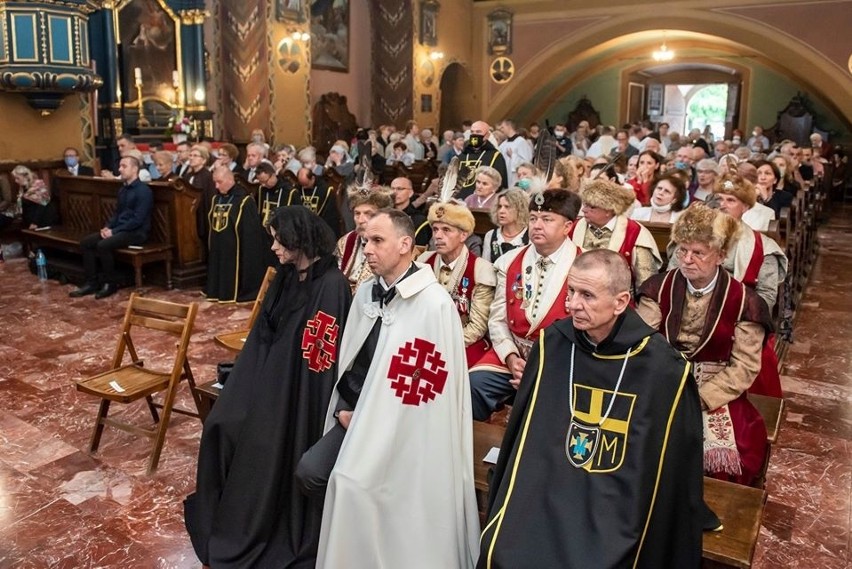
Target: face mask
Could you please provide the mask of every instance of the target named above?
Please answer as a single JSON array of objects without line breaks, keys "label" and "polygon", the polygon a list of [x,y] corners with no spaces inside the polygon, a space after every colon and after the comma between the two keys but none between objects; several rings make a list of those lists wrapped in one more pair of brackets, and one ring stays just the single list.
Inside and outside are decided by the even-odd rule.
[{"label": "face mask", "polygon": [[471,134],[469,141],[470,146],[474,148],[478,148],[482,146],[485,141],[483,136],[475,134]]},{"label": "face mask", "polygon": [[686,170],[690,167],[684,162],[680,161],[676,161],[674,164],[675,168],[681,170]]},{"label": "face mask", "polygon": [[783,178],[784,177],[786,172],[786,168],[779,168],[779,173],[781,178]]},{"label": "face mask", "polygon": [[69,156],[64,158],[64,162],[68,168],[72,168],[78,165],[79,162],[77,157],[73,157]]},{"label": "face mask", "polygon": [[530,187],[530,180],[525,178],[520,180],[519,180],[516,185],[516,186],[525,191],[528,191]]},{"label": "face mask", "polygon": [[566,131],[559,130],[555,130],[557,131],[554,131],[554,136],[557,138],[564,138],[566,134]]},{"label": "face mask", "polygon": [[734,136],[732,140],[732,143],[736,145],[739,145],[741,142],[741,138],[738,136]]}]

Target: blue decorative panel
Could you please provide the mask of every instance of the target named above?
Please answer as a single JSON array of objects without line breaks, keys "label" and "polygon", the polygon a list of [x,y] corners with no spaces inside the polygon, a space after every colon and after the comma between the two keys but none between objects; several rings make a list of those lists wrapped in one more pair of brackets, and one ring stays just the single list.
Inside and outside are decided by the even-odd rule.
[{"label": "blue decorative panel", "polygon": [[38,57],[36,19],[36,14],[12,14],[11,20],[12,26],[11,33],[13,42],[13,57],[18,62],[38,62]]},{"label": "blue decorative panel", "polygon": [[47,15],[50,43],[50,63],[74,64],[72,45],[72,19],[67,16]]}]

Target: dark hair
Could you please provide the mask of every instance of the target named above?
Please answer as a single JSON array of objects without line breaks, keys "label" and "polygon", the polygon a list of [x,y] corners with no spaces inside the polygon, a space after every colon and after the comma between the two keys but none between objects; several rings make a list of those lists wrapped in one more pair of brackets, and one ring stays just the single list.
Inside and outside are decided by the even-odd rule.
[{"label": "dark hair", "polygon": [[668,172],[659,177],[655,182],[654,188],[650,189],[652,194],[657,184],[663,181],[669,182],[675,189],[675,193],[673,201],[671,204],[671,210],[677,212],[683,210],[687,191],[687,187],[683,177],[678,173],[679,171]]},{"label": "dark hair", "polygon": [[775,177],[775,181],[776,185],[783,180],[780,171],[775,163],[771,161],[765,160],[752,160],[754,161],[749,161],[756,169],[762,166],[769,166],[772,170]]},{"label": "dark hair", "polygon": [[263,161],[257,166],[255,174],[266,173],[267,175],[274,176],[276,173],[274,165],[266,161]]},{"label": "dark hair", "polygon": [[387,215],[391,221],[397,233],[401,237],[408,236],[414,239],[415,235],[415,228],[413,222],[409,216],[402,211],[388,208],[380,210],[376,215]]},{"label": "dark hair", "polygon": [[640,160],[642,156],[647,155],[651,156],[653,160],[657,163],[657,168],[656,166],[655,171],[659,171],[661,165],[664,161],[664,158],[657,153],[651,150],[645,150],[638,155]]},{"label": "dark hair", "polygon": [[121,134],[121,135],[117,137],[116,141],[121,140],[126,140],[131,143],[134,143],[134,140],[132,136],[128,134]]},{"label": "dark hair", "polygon": [[321,257],[331,254],[335,247],[335,239],[331,229],[325,221],[305,207],[300,205],[293,206],[283,206],[276,209],[268,226],[276,231],[276,240],[285,248],[292,251],[299,251],[307,258]]}]

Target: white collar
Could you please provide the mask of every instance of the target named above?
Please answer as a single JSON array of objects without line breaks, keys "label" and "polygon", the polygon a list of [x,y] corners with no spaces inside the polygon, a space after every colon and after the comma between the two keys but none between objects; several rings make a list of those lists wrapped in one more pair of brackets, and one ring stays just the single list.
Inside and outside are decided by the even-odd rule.
[{"label": "white collar", "polygon": [[[569,243],[573,244],[572,240],[566,239],[560,247],[553,253],[547,256],[554,264],[558,264],[559,261],[564,254],[567,249]],[[543,256],[537,251],[535,247],[531,247],[534,255],[533,258],[534,263],[538,261]]]},{"label": "white collar", "polygon": [[718,278],[719,274],[719,270],[717,268],[717,273],[709,284],[699,289],[693,286],[691,282],[687,278],[687,289],[690,294],[697,297],[701,297],[706,295],[713,291],[716,285]]}]

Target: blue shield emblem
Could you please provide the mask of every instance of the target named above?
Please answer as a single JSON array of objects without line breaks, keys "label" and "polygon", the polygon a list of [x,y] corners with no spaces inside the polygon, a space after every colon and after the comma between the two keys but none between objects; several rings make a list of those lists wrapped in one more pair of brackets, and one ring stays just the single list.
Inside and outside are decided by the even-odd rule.
[{"label": "blue shield emblem", "polygon": [[585,426],[572,419],[566,438],[566,455],[571,465],[577,468],[583,468],[595,455],[600,437],[600,428],[593,426]]}]

